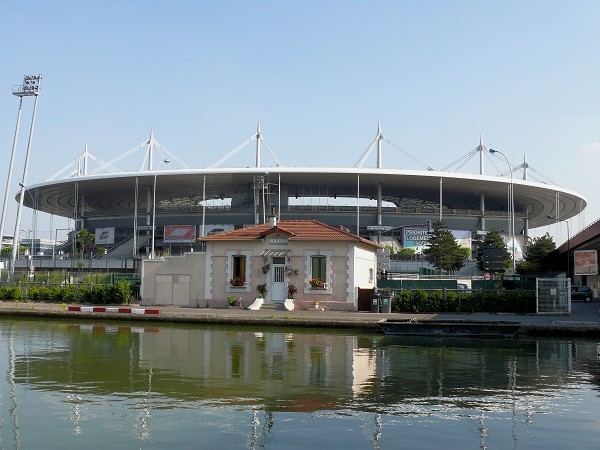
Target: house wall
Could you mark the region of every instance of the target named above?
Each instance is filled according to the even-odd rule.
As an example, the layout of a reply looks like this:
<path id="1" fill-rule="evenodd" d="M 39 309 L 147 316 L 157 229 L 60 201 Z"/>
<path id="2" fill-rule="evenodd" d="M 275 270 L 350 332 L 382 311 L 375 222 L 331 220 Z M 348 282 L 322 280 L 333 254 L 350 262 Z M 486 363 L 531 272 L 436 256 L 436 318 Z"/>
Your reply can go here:
<path id="1" fill-rule="evenodd" d="M 167 257 L 163 259 L 142 260 L 141 293 L 141 305 L 171 305 L 199 307 L 205 307 L 207 302 L 205 295 L 205 277 L 197 274 L 205 274 L 206 254 L 202 253 L 189 253 L 182 256 Z"/>
<path id="2" fill-rule="evenodd" d="M 227 298 L 233 296 L 246 307 L 253 303 L 258 296 L 257 286 L 264 283 L 268 285 L 272 276 L 272 271 L 263 272 L 263 266 L 271 261 L 270 257 L 266 258 L 260 254 L 266 250 L 283 252 L 288 251 L 286 255 L 286 266 L 285 285 L 292 283 L 298 288 L 295 297 L 295 309 L 311 309 L 318 302 L 320 308 L 340 310 L 357 310 L 358 288 L 372 288 L 375 282 L 376 254 L 374 248 L 358 246 L 347 241 L 333 242 L 289 242 L 285 245 L 269 245 L 261 240 L 238 242 L 214 241 L 207 244 L 206 253 L 193 253 L 161 259 L 142 261 L 142 305 L 177 305 L 197 307 L 227 307 Z M 311 260 L 312 255 L 325 255 L 328 261 L 326 285 L 324 289 L 312 289 L 309 282 L 312 275 Z M 232 255 L 246 255 L 246 285 L 239 287 L 231 286 L 229 281 L 232 276 Z M 265 301 L 271 301 L 271 292 L 266 292 Z"/>
<path id="3" fill-rule="evenodd" d="M 261 242 L 244 242 L 233 249 L 230 243 L 215 242 L 207 246 L 207 252 L 210 248 L 211 257 L 206 267 L 207 290 L 206 297 L 210 299 L 209 306 L 216 306 L 222 301 L 233 295 L 239 302 L 241 298 L 242 305 L 246 307 L 253 303 L 258 296 L 256 289 L 257 284 L 265 283 L 265 275 L 262 271 L 263 257 L 259 255 L 262 248 Z M 231 286 L 229 282 L 232 276 L 231 257 L 235 255 L 245 255 L 247 272 L 246 285 L 242 287 Z"/>
<path id="4" fill-rule="evenodd" d="M 377 261 L 376 254 L 368 249 L 356 247 L 354 250 L 354 259 L 353 274 L 354 288 L 372 289 L 375 285 Z"/>

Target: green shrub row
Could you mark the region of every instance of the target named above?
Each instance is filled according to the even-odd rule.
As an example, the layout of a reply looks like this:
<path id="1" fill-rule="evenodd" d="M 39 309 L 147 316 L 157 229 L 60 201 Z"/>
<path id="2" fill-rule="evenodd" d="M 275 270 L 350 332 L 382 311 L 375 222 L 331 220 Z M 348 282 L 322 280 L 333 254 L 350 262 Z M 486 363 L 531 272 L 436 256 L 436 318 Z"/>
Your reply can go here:
<path id="1" fill-rule="evenodd" d="M 47 301 L 68 303 L 77 301 L 78 294 L 78 290 L 82 290 L 83 288 L 72 285 L 65 286 L 35 286 L 29 287 L 27 292 L 29 300 L 43 302 Z"/>
<path id="2" fill-rule="evenodd" d="M 0 300 L 15 300 L 23 298 L 23 293 L 19 287 L 13 286 L 2 286 L 4 287 L 0 287 Z"/>
<path id="3" fill-rule="evenodd" d="M 96 305 L 123 304 L 129 303 L 133 293 L 131 283 L 127 281 L 120 281 L 113 285 L 95 285 L 91 288 L 80 292 L 79 302 Z"/>
<path id="4" fill-rule="evenodd" d="M 454 312 L 463 313 L 482 312 L 495 313 L 499 312 L 510 313 L 536 313 L 536 299 L 534 291 L 478 291 L 471 294 L 448 291 L 444 300 L 442 291 L 428 292 L 420 289 L 397 292 L 392 302 L 392 312 L 412 312 L 416 313 L 437 312 Z"/>
<path id="5" fill-rule="evenodd" d="M 125 304 L 129 303 L 133 293 L 132 285 L 129 281 L 122 280 L 113 285 L 94 285 L 40 286 L 33 286 L 28 289 L 27 296 L 28 300 L 46 302 L 44 301 L 67 303 L 83 303 L 97 305 L 120 304 Z M 0 290 L 0 300 L 13 300 L 25 298 L 21 289 L 17 287 L 2 287 Z"/>

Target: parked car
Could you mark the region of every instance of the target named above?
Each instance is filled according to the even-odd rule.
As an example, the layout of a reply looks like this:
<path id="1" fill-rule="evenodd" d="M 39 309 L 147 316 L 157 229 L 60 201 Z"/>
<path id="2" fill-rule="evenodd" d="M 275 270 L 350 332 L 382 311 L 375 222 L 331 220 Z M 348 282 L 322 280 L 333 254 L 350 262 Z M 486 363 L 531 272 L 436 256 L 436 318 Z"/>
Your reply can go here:
<path id="1" fill-rule="evenodd" d="M 588 286 L 579 286 L 575 285 L 571 287 L 571 300 L 583 300 L 586 302 L 590 302 L 593 297 L 593 293 L 592 289 Z"/>

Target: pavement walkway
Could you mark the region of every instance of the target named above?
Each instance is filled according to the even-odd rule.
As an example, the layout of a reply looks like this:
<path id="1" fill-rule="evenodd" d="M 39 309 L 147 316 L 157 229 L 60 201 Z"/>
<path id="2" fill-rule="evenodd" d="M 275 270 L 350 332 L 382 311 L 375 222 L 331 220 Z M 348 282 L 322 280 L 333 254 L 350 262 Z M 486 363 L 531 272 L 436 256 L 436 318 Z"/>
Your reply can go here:
<path id="1" fill-rule="evenodd" d="M 66 305 L 50 303 L 0 301 L 0 316 L 22 317 L 26 316 L 33 317 L 80 318 L 96 320 L 110 320 L 181 323 L 254 325 L 296 327 L 343 328 L 373 330 L 380 330 L 377 321 L 385 318 L 427 320 L 436 319 L 446 319 L 480 321 L 518 321 L 521 325 L 520 333 L 533 335 L 538 334 L 569 334 L 600 337 L 600 316 L 596 313 L 600 302 L 572 302 L 572 315 L 499 314 L 477 313 L 468 314 L 456 313 L 423 314 L 407 313 L 395 313 L 389 314 L 365 312 L 260 310 L 193 308 L 167 306 L 158 308 L 161 314 L 153 315 L 117 313 L 96 313 L 67 311 Z"/>

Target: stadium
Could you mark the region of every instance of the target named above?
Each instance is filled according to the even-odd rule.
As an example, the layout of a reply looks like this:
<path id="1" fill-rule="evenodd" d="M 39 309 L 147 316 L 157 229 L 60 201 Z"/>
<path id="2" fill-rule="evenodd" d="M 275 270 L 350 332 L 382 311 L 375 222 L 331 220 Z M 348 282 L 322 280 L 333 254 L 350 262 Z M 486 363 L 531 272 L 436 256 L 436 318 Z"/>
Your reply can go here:
<path id="1" fill-rule="evenodd" d="M 104 162 L 86 151 L 46 181 L 27 187 L 24 205 L 37 211 L 72 219 L 75 231 L 86 229 L 96 235 L 96 244 L 105 247 L 108 258 L 151 257 L 153 250 L 156 255 L 177 254 L 201 249 L 197 238 L 221 231 L 262 223 L 273 213 L 281 220 L 314 219 L 329 225 L 338 226 L 364 237 L 395 245 L 420 247 L 408 234 L 425 230 L 435 221 L 443 219 L 449 228 L 456 231 L 471 244 L 491 229 L 499 230 L 518 259 L 526 249 L 530 229 L 566 220 L 582 212 L 588 204 L 583 196 L 544 179 L 532 180 L 538 173 L 528 164 L 512 165 L 502 153 L 486 148 L 481 141 L 476 148 L 453 163 L 460 169 L 469 159 L 479 158 L 479 174 L 465 174 L 447 168 L 435 170 L 398 148 L 414 161 L 422 165 L 424 169 L 394 169 L 382 167 L 383 142 L 398 147 L 382 135 L 380 127 L 374 140 L 354 166 L 346 168 L 306 167 L 286 167 L 281 165 L 263 138 L 259 127 L 256 134 L 210 167 L 194 169 L 189 167 L 155 140 L 153 134 L 140 145 L 110 162 Z M 251 167 L 221 167 L 225 162 L 251 143 L 255 144 L 255 165 Z M 142 170 L 122 171 L 116 167 L 119 160 L 140 150 L 145 151 Z M 508 170 L 498 175 L 484 174 L 485 158 L 490 158 Z M 362 167 L 373 152 L 377 161 L 374 168 Z M 267 167 L 262 161 L 264 148 L 275 162 Z M 63 245 L 62 251 L 68 254 L 73 241 Z"/>

